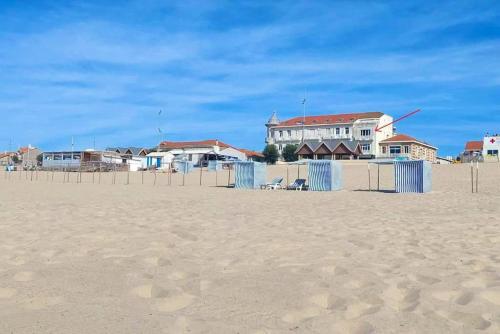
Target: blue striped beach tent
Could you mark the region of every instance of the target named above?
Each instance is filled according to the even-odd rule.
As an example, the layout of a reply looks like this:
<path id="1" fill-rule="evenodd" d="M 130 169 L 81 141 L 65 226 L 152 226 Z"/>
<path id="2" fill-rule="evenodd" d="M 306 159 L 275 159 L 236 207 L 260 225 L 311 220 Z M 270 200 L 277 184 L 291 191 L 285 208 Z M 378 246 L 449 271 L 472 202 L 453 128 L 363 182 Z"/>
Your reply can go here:
<path id="1" fill-rule="evenodd" d="M 262 163 L 254 162 L 245 162 L 239 161 L 234 163 L 235 177 L 235 188 L 242 189 L 259 189 L 261 185 L 266 184 L 266 164 Z"/>
<path id="2" fill-rule="evenodd" d="M 395 183 L 395 191 L 398 193 L 426 193 L 432 191 L 432 165 L 429 161 L 418 160 L 416 161 L 394 161 Z"/>
<path id="3" fill-rule="evenodd" d="M 340 162 L 329 160 L 308 160 L 308 174 L 309 190 L 314 191 L 334 191 L 341 190 L 343 186 L 342 178 L 343 178 L 342 166 Z"/>
<path id="4" fill-rule="evenodd" d="M 223 169 L 222 162 L 217 160 L 209 160 L 208 163 L 207 170 L 210 172 L 219 171 Z"/>

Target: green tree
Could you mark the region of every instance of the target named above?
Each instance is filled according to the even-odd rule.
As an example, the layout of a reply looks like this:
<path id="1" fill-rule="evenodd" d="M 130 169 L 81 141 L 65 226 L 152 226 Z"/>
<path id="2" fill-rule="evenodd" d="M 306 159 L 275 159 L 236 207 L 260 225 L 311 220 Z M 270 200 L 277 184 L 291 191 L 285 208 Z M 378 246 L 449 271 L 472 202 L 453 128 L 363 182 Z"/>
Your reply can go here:
<path id="1" fill-rule="evenodd" d="M 287 144 L 283 150 L 282 157 L 283 155 L 283 159 L 287 162 L 291 162 L 296 161 L 298 160 L 298 156 L 295 153 L 298 147 L 298 145 L 291 144 Z"/>
<path id="2" fill-rule="evenodd" d="M 11 159 L 14 164 L 18 164 L 20 161 L 17 155 L 13 155 Z"/>
<path id="3" fill-rule="evenodd" d="M 264 159 L 268 164 L 275 164 L 278 159 L 279 155 L 278 151 L 275 145 L 269 144 L 271 145 L 266 145 L 266 146 L 263 151 Z"/>

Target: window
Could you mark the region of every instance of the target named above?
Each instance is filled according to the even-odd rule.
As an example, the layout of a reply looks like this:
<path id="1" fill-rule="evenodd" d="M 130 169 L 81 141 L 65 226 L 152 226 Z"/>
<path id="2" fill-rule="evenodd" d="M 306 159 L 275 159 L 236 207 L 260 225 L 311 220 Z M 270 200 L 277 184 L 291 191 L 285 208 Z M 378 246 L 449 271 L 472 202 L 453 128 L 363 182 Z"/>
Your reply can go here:
<path id="1" fill-rule="evenodd" d="M 387 153 L 387 146 L 382 146 L 382 153 L 385 154 Z"/>
<path id="2" fill-rule="evenodd" d="M 350 131 L 350 130 L 347 126 L 345 129 L 345 134 L 348 135 L 349 135 Z"/>
<path id="3" fill-rule="evenodd" d="M 406 154 L 410 153 L 410 146 L 409 145 L 405 145 L 404 148 L 404 153 Z"/>
<path id="4" fill-rule="evenodd" d="M 500 151 L 497 150 L 487 150 L 487 155 L 496 156 L 498 156 L 498 152 Z"/>
<path id="5" fill-rule="evenodd" d="M 390 146 L 390 153 L 393 154 L 400 154 L 401 152 L 401 146 Z"/>
<path id="6" fill-rule="evenodd" d="M 290 139 L 292 135 L 292 131 L 291 130 L 287 130 L 287 134 Z"/>
<path id="7" fill-rule="evenodd" d="M 279 144 L 278 147 L 278 149 L 281 153 L 282 149 L 282 144 Z"/>
<path id="8" fill-rule="evenodd" d="M 371 149 L 371 145 L 369 144 L 362 144 L 361 147 L 362 151 L 365 152 L 369 152 Z"/>
<path id="9" fill-rule="evenodd" d="M 366 137 L 366 136 L 370 136 L 371 134 L 371 130 L 369 129 L 364 129 L 362 130 L 361 131 L 361 136 Z"/>
<path id="10" fill-rule="evenodd" d="M 282 138 L 283 136 L 283 131 L 279 131 L 279 137 Z"/>
<path id="11" fill-rule="evenodd" d="M 340 128 L 336 128 L 335 130 L 335 134 L 338 135 L 340 135 Z"/>

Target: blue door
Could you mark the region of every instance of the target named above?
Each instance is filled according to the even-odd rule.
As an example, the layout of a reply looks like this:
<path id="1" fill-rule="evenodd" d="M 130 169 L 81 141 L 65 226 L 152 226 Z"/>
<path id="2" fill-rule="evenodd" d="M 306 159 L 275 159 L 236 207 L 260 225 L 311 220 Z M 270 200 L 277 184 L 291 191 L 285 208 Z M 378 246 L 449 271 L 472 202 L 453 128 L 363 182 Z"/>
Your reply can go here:
<path id="1" fill-rule="evenodd" d="M 162 160 L 161 158 L 157 158 L 156 166 L 157 168 L 161 168 Z"/>

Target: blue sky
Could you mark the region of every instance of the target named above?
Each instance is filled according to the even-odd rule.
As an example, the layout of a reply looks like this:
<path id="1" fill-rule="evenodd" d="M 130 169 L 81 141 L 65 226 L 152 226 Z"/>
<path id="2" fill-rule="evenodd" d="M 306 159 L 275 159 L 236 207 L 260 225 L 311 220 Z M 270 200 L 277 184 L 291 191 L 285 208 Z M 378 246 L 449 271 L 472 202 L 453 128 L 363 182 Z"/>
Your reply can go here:
<path id="1" fill-rule="evenodd" d="M 180 140 L 218 138 L 237 146 L 261 150 L 264 144 L 265 129 L 264 124 L 275 109 L 281 119 L 301 115 L 301 98 L 307 90 L 308 114 L 381 111 L 397 117 L 420 107 L 423 112 L 398 124 L 398 131 L 426 140 L 440 148 L 440 155 L 457 154 L 468 139 L 480 139 L 485 132 L 500 132 L 500 2 L 490 1 L 181 1 L 26 1 L 0 0 L 0 150 L 8 149 L 11 139 L 14 146 L 30 143 L 47 150 L 69 148 L 72 135 L 78 148 L 92 147 L 94 136 L 98 147 L 121 145 L 154 146 L 159 139 L 156 129 L 161 126 L 165 140 Z M 156 116 L 161 108 L 163 116 Z"/>

